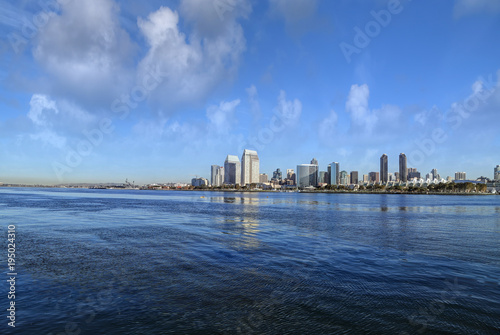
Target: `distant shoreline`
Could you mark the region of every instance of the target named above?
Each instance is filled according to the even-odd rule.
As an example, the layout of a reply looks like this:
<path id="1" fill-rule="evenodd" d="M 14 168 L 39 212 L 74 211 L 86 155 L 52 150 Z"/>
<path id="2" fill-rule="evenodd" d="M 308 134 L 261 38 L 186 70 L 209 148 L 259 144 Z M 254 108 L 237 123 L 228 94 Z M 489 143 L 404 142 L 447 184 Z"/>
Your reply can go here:
<path id="1" fill-rule="evenodd" d="M 500 193 L 472 192 L 407 192 L 401 191 L 397 192 L 377 191 L 368 191 L 364 190 L 360 191 L 330 190 L 260 190 L 214 189 L 158 189 L 136 188 L 108 187 L 97 188 L 87 187 L 70 187 L 58 186 L 36 185 L 0 185 L 0 188 L 43 188 L 66 189 L 113 190 L 130 190 L 143 191 L 147 190 L 152 191 L 156 191 L 195 192 L 217 192 L 240 193 L 295 193 L 318 194 L 362 194 L 407 195 L 445 195 L 468 196 L 474 196 L 478 195 L 483 196 L 491 196 L 500 195 Z"/>

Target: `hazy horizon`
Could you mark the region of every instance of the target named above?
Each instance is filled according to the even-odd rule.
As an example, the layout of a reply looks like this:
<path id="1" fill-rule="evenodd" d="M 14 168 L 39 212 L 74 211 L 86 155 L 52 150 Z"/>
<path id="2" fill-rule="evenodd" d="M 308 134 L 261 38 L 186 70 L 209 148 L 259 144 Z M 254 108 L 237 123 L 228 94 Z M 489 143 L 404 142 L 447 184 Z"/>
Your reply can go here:
<path id="1" fill-rule="evenodd" d="M 423 177 L 435 167 L 443 178 L 464 171 L 470 180 L 482 176 L 493 178 L 494 167 L 500 164 L 500 133 L 498 123 L 500 97 L 500 3 L 493 0 L 416 1 L 236 0 L 199 0 L 151 1 L 139 4 L 124 0 L 48 1 L 0 2 L 1 65 L 0 72 L 0 182 L 35 184 L 89 183 L 133 181 L 137 184 L 187 182 L 196 176 L 210 178 L 210 165 L 223 165 L 227 154 L 241 157 L 244 148 L 258 151 L 261 172 L 270 175 L 279 167 L 283 172 L 317 158 L 321 172 L 332 162 L 340 162 L 340 170 L 359 171 L 360 176 L 379 169 L 379 159 L 384 152 L 389 158 L 389 173 L 398 171 L 398 156 L 403 152 L 408 156 L 408 167 L 416 167 Z"/>

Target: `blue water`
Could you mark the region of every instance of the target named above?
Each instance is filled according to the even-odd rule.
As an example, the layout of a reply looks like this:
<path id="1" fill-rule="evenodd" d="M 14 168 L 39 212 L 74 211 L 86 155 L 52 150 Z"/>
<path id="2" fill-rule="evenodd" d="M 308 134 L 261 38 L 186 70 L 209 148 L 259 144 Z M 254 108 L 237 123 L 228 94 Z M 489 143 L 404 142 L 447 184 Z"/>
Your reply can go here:
<path id="1" fill-rule="evenodd" d="M 4 311 L 0 323 L 0 333 L 34 334 L 394 334 L 500 334 L 500 196 L 460 196 L 201 192 L 0 188 L 0 220 L 3 239 L 1 256 L 0 305 Z M 7 325 L 7 233 L 8 224 L 16 225 L 16 331 Z"/>

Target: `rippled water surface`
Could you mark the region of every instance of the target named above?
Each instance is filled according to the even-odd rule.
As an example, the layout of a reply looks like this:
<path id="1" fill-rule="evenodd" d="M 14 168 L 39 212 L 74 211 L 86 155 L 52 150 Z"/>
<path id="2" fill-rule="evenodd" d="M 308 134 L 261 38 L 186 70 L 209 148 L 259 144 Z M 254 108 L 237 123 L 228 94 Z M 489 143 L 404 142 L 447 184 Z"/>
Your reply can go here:
<path id="1" fill-rule="evenodd" d="M 17 268 L 16 297 L 16 334 L 327 334 L 447 334 L 500 334 L 500 196 L 361 195 L 341 194 L 173 192 L 151 191 L 0 188 L 0 218 L 4 239 L 0 260 L 6 278 L 7 225 L 16 225 Z M 1 279 L 0 303 L 4 312 L 8 305 L 6 280 Z M 0 333 L 11 331 L 3 311 Z"/>

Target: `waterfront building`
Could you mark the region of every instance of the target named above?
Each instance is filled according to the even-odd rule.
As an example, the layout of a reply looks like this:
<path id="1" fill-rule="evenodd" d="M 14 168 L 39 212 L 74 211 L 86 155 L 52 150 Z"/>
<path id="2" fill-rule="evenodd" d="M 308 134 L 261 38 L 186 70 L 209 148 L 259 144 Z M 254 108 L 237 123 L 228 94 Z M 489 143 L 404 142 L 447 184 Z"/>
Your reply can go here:
<path id="1" fill-rule="evenodd" d="M 379 172 L 370 172 L 368 176 L 368 181 L 372 183 L 379 183 L 380 181 L 380 179 Z"/>
<path id="2" fill-rule="evenodd" d="M 349 173 L 348 175 L 347 171 L 341 171 L 340 174 L 340 185 L 348 185 L 349 183 Z"/>
<path id="3" fill-rule="evenodd" d="M 400 176 L 399 172 L 395 172 L 394 175 L 395 181 L 398 182 L 400 181 Z"/>
<path id="4" fill-rule="evenodd" d="M 209 181 L 205 178 L 193 178 L 192 181 L 192 186 L 197 187 L 205 186 L 209 186 Z"/>
<path id="5" fill-rule="evenodd" d="M 287 179 L 289 182 L 290 180 L 292 184 L 290 185 L 296 185 L 296 174 L 294 170 L 292 169 L 287 169 Z M 288 182 L 287 183 L 288 185 Z"/>
<path id="6" fill-rule="evenodd" d="M 494 180 L 498 182 L 500 182 L 500 165 L 497 165 L 494 170 Z"/>
<path id="7" fill-rule="evenodd" d="M 318 182 L 321 184 L 326 183 L 328 183 L 328 180 L 325 178 L 327 178 L 328 172 L 324 171 L 320 171 L 319 174 L 319 178 Z"/>
<path id="8" fill-rule="evenodd" d="M 466 176 L 466 172 L 456 172 L 455 175 L 455 181 L 463 180 L 467 180 Z"/>
<path id="9" fill-rule="evenodd" d="M 258 155 L 256 151 L 252 150 L 245 149 L 242 156 L 241 165 L 241 182 L 242 186 L 243 186 L 255 183 L 259 183 L 259 175 L 260 164 Z"/>
<path id="10" fill-rule="evenodd" d="M 241 166 L 240 161 L 238 157 L 234 155 L 228 155 L 225 161 L 224 168 L 224 184 L 231 185 L 237 185 L 241 184 Z"/>
<path id="11" fill-rule="evenodd" d="M 388 156 L 385 154 L 383 154 L 380 159 L 380 175 L 381 181 L 384 185 L 385 184 L 389 181 L 388 174 Z"/>
<path id="12" fill-rule="evenodd" d="M 211 177 L 210 184 L 214 187 L 219 187 L 223 185 L 224 181 L 224 167 L 216 165 L 212 165 L 211 168 Z"/>
<path id="13" fill-rule="evenodd" d="M 282 173 L 280 169 L 278 168 L 277 170 L 273 172 L 273 176 L 272 180 L 281 182 L 283 178 L 282 177 Z"/>
<path id="14" fill-rule="evenodd" d="M 420 171 L 419 173 L 416 168 L 408 168 L 407 179 L 407 180 L 420 179 L 421 177 Z"/>
<path id="15" fill-rule="evenodd" d="M 407 158 L 405 154 L 403 153 L 402 152 L 399 156 L 399 178 L 401 182 L 407 182 L 407 172 L 408 174 L 407 167 Z"/>
<path id="16" fill-rule="evenodd" d="M 329 165 L 328 166 L 328 173 L 330 180 L 329 184 L 332 185 L 339 185 L 340 183 L 340 175 L 339 164 L 338 162 L 334 162 Z"/>
<path id="17" fill-rule="evenodd" d="M 369 179 L 369 176 L 366 174 L 364 174 L 363 177 L 363 183 L 368 183 Z"/>
<path id="18" fill-rule="evenodd" d="M 297 185 L 299 188 L 303 188 L 313 186 L 313 187 L 317 186 L 318 182 L 318 166 L 314 164 L 303 164 L 297 166 Z"/>
<path id="19" fill-rule="evenodd" d="M 268 175 L 264 173 L 262 173 L 261 175 L 260 173 L 259 182 L 262 183 L 268 183 Z"/>
<path id="20" fill-rule="evenodd" d="M 350 184 L 358 184 L 359 181 L 358 176 L 358 171 L 351 171 L 350 176 Z"/>

